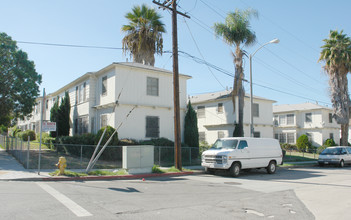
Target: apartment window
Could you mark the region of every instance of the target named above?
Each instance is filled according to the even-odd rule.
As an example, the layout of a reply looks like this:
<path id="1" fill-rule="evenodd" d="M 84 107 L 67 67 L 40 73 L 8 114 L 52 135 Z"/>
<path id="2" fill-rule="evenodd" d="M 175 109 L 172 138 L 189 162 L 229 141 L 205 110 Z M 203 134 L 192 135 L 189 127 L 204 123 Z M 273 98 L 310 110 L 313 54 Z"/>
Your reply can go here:
<path id="1" fill-rule="evenodd" d="M 153 116 L 147 116 L 146 119 L 146 137 L 154 138 L 158 138 L 159 136 L 159 117 Z"/>
<path id="2" fill-rule="evenodd" d="M 313 134 L 311 133 L 306 133 L 307 137 L 308 137 L 308 141 L 312 142 L 313 140 Z"/>
<path id="3" fill-rule="evenodd" d="M 286 116 L 284 115 L 280 115 L 279 118 L 279 124 L 281 125 L 285 125 L 286 123 Z"/>
<path id="4" fill-rule="evenodd" d="M 280 133 L 279 136 L 279 142 L 282 143 L 286 143 L 286 134 L 284 133 Z"/>
<path id="5" fill-rule="evenodd" d="M 158 96 L 159 94 L 159 79 L 157 78 L 147 77 L 147 95 L 154 96 Z"/>
<path id="6" fill-rule="evenodd" d="M 274 126 L 278 126 L 279 124 L 279 117 L 278 116 L 274 116 L 273 123 Z"/>
<path id="7" fill-rule="evenodd" d="M 103 114 L 105 115 L 101 115 L 100 118 L 100 128 L 106 127 L 108 122 L 107 121 L 107 114 Z"/>
<path id="8" fill-rule="evenodd" d="M 293 125 L 294 123 L 294 114 L 288 114 L 287 117 L 287 125 Z"/>
<path id="9" fill-rule="evenodd" d="M 253 117 L 259 117 L 259 104 L 255 103 L 253 103 Z"/>
<path id="10" fill-rule="evenodd" d="M 79 89 L 79 88 L 80 87 L 76 86 L 75 97 L 75 103 L 77 106 L 78 102 L 78 95 L 79 91 L 78 93 Z"/>
<path id="11" fill-rule="evenodd" d="M 198 106 L 197 109 L 197 117 L 200 118 L 205 118 L 205 106 Z"/>
<path id="12" fill-rule="evenodd" d="M 287 143 L 293 144 L 294 142 L 295 144 L 295 137 L 294 133 L 287 133 Z"/>
<path id="13" fill-rule="evenodd" d="M 224 132 L 222 131 L 218 131 L 218 138 L 224 138 Z"/>
<path id="14" fill-rule="evenodd" d="M 260 132 L 254 132 L 253 136 L 255 137 L 253 138 L 260 138 Z"/>
<path id="15" fill-rule="evenodd" d="M 333 114 L 331 113 L 329 113 L 329 123 L 332 123 L 333 121 Z"/>
<path id="16" fill-rule="evenodd" d="M 312 122 L 312 113 L 305 113 L 305 122 Z"/>
<path id="17" fill-rule="evenodd" d="M 107 94 L 107 76 L 103 76 L 105 77 L 102 77 L 102 94 L 101 92 L 102 96 L 108 95 Z"/>
<path id="18" fill-rule="evenodd" d="M 332 133 L 329 134 L 329 139 L 333 139 L 334 141 L 334 134 Z"/>
<path id="19" fill-rule="evenodd" d="M 206 136 L 205 132 L 199 132 L 199 141 L 201 142 L 205 142 L 206 140 Z"/>
<path id="20" fill-rule="evenodd" d="M 274 136 L 275 139 L 279 140 L 279 134 L 277 133 L 275 133 Z"/>
<path id="21" fill-rule="evenodd" d="M 88 133 L 88 117 L 86 116 L 78 118 L 75 121 L 75 134 L 78 134 L 79 135 Z"/>
<path id="22" fill-rule="evenodd" d="M 217 112 L 219 113 L 223 113 L 223 103 L 218 103 Z"/>

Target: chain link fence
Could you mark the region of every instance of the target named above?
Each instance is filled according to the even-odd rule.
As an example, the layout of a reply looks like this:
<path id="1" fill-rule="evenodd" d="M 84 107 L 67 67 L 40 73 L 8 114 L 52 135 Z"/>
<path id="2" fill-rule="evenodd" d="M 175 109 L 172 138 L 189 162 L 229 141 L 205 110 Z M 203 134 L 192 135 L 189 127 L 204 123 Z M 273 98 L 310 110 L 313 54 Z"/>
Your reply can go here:
<path id="1" fill-rule="evenodd" d="M 67 169 L 85 169 L 87 166 L 96 147 L 95 145 L 63 144 L 42 143 L 40 154 L 40 169 L 56 169 L 55 165 L 61 156 L 65 157 L 67 161 Z M 22 141 L 22 140 L 18 138 L 0 135 L 0 144 L 27 169 L 38 169 L 39 151 L 39 142 Z M 122 146 L 107 146 L 105 150 L 94 167 L 94 169 L 115 169 L 122 168 Z M 154 148 L 154 164 L 161 166 L 174 166 L 174 147 L 156 146 Z M 201 161 L 199 149 L 200 148 L 182 147 L 182 166 L 189 166 L 200 165 Z"/>

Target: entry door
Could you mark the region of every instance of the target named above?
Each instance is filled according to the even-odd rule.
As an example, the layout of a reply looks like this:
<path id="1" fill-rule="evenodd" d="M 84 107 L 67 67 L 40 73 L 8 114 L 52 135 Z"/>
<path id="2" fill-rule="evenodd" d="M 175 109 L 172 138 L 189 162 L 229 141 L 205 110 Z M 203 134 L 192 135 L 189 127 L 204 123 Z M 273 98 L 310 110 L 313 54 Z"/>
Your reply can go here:
<path id="1" fill-rule="evenodd" d="M 251 166 L 250 164 L 251 164 L 250 154 L 249 152 L 250 150 L 246 141 L 245 140 L 241 140 L 238 145 L 238 150 L 239 156 L 242 166 L 243 169 L 248 168 L 252 167 Z"/>

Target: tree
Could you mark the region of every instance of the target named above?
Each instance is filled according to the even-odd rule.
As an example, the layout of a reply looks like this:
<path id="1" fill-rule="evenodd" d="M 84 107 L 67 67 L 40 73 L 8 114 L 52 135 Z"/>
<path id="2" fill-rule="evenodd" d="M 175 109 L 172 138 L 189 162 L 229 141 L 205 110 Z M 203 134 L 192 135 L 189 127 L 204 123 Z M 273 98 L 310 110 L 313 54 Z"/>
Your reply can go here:
<path id="1" fill-rule="evenodd" d="M 58 97 L 54 104 L 52 108 L 50 110 L 50 120 L 51 122 L 55 122 L 57 123 L 58 114 L 59 106 L 59 99 Z M 53 137 L 57 137 L 57 129 L 56 131 L 50 132 L 50 136 Z"/>
<path id="2" fill-rule="evenodd" d="M 243 113 L 245 91 L 241 81 L 244 79 L 243 64 L 243 57 L 245 54 L 241 46 L 250 46 L 254 44 L 256 40 L 256 36 L 254 32 L 250 29 L 250 21 L 249 21 L 252 16 L 258 17 L 257 11 L 250 9 L 243 11 L 237 10 L 233 12 L 228 13 L 224 23 L 214 23 L 214 29 L 217 36 L 221 36 L 225 42 L 231 46 L 235 46 L 235 53 L 231 52 L 234 58 L 235 72 L 232 95 L 233 109 L 235 113 L 235 97 L 238 97 L 238 126 L 235 126 L 234 133 L 241 137 L 244 136 L 243 125 Z"/>
<path id="3" fill-rule="evenodd" d="M 194 147 L 199 148 L 199 136 L 197 122 L 197 115 L 191 104 L 190 100 L 188 103 L 187 110 L 184 123 L 184 143 L 190 147 Z"/>
<path id="4" fill-rule="evenodd" d="M 122 45 L 124 53 L 129 50 L 131 56 L 133 56 L 133 62 L 142 63 L 148 65 L 154 66 L 155 61 L 154 54 L 156 53 L 162 55 L 163 46 L 163 42 L 162 33 L 166 33 L 165 32 L 164 24 L 160 20 L 161 16 L 153 9 L 149 8 L 144 4 L 140 6 L 134 6 L 131 12 L 127 13 L 125 17 L 129 20 L 129 25 L 123 25 L 121 29 L 124 32 L 126 32 L 126 36 L 122 40 Z"/>
<path id="5" fill-rule="evenodd" d="M 66 90 L 64 98 L 61 99 L 61 103 L 58 109 L 57 120 L 57 130 L 58 136 L 69 136 L 70 126 L 70 108 L 71 108 L 70 104 L 70 100 L 68 92 Z"/>
<path id="6" fill-rule="evenodd" d="M 301 135 L 297 140 L 296 145 L 299 151 L 304 152 L 306 152 L 309 147 L 310 149 L 311 145 L 312 145 L 308 139 L 308 136 L 304 134 L 305 135 Z"/>
<path id="7" fill-rule="evenodd" d="M 348 144 L 348 134 L 350 109 L 350 99 L 348 91 L 348 85 L 347 74 L 350 70 L 351 64 L 351 42 L 350 38 L 343 34 L 343 31 L 330 31 L 329 35 L 329 39 L 324 39 L 325 44 L 321 47 L 322 49 L 319 60 L 317 61 L 324 61 L 326 65 L 322 67 L 326 73 L 329 77 L 329 81 L 331 100 L 333 107 L 334 112 L 333 116 L 336 120 L 338 124 L 341 124 L 341 141 L 340 145 L 347 146 Z"/>
<path id="8" fill-rule="evenodd" d="M 30 114 L 36 102 L 35 98 L 39 95 L 39 87 L 42 78 L 41 75 L 36 72 L 34 62 L 29 60 L 27 54 L 21 50 L 18 49 L 16 42 L 12 40 L 10 36 L 5 33 L 0 32 L 0 120 L 1 124 L 9 126 L 11 118 L 22 118 Z"/>

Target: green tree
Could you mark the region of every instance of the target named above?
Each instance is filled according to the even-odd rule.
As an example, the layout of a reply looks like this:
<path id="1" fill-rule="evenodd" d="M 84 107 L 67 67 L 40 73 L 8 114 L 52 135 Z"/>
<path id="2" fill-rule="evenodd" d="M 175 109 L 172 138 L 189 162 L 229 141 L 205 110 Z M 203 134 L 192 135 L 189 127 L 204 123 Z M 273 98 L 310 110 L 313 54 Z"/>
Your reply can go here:
<path id="1" fill-rule="evenodd" d="M 57 130 L 58 136 L 69 136 L 70 126 L 70 111 L 71 107 L 70 104 L 70 100 L 68 92 L 66 90 L 64 98 L 61 99 L 61 103 L 58 109 L 57 120 Z"/>
<path id="2" fill-rule="evenodd" d="M 238 126 L 234 129 L 234 133 L 240 137 L 244 136 L 243 125 L 243 114 L 245 90 L 242 84 L 242 80 L 244 79 L 243 63 L 243 59 L 244 53 L 242 46 L 250 46 L 254 44 L 256 40 L 256 36 L 254 32 L 250 29 L 250 18 L 253 16 L 258 17 L 258 14 L 256 10 L 248 9 L 243 11 L 237 10 L 233 12 L 228 13 L 224 23 L 214 23 L 214 29 L 217 36 L 221 36 L 226 43 L 231 46 L 235 46 L 235 53 L 231 52 L 234 58 L 235 72 L 232 95 L 233 109 L 235 113 L 235 97 L 238 97 Z"/>
<path id="3" fill-rule="evenodd" d="M 0 124 L 9 126 L 12 118 L 22 118 L 30 114 L 35 104 L 35 99 L 39 94 L 39 87 L 42 78 L 41 75 L 36 72 L 34 62 L 29 60 L 27 54 L 18 48 L 16 42 L 12 40 L 10 36 L 5 33 L 0 32 L 0 105 Z"/>
<path id="4" fill-rule="evenodd" d="M 129 20 L 129 24 L 122 26 L 121 30 L 127 34 L 122 40 L 122 45 L 124 53 L 129 50 L 131 56 L 133 56 L 133 61 L 139 63 L 145 63 L 143 64 L 154 66 L 155 61 L 154 54 L 156 53 L 162 55 L 163 46 L 163 42 L 162 33 L 166 33 L 165 32 L 164 24 L 160 20 L 161 16 L 153 9 L 149 8 L 144 4 L 140 6 L 134 6 L 131 12 L 128 13 L 124 16 Z"/>
<path id="5" fill-rule="evenodd" d="M 185 117 L 184 126 L 184 143 L 190 147 L 194 147 L 198 148 L 199 146 L 199 136 L 197 122 L 197 115 L 191 104 L 190 100 L 189 100 Z"/>
<path id="6" fill-rule="evenodd" d="M 59 99 L 57 96 L 57 99 L 54 104 L 52 108 L 50 110 L 50 121 L 52 122 L 56 122 L 57 124 L 58 115 L 59 105 L 58 101 L 59 103 Z M 56 131 L 50 132 L 50 136 L 52 137 L 56 137 L 57 135 L 57 129 Z"/>
<path id="7" fill-rule="evenodd" d="M 306 135 L 301 135 L 297 140 L 296 145 L 299 151 L 306 152 L 312 145 L 308 139 L 308 136 Z"/>
<path id="8" fill-rule="evenodd" d="M 326 63 L 323 67 L 324 70 L 329 77 L 329 81 L 331 100 L 333 107 L 334 112 L 333 117 L 336 119 L 337 123 L 341 125 L 341 145 L 346 146 L 348 145 L 348 136 L 350 108 L 350 99 L 348 89 L 348 83 L 347 74 L 350 70 L 351 66 L 351 42 L 350 38 L 343 34 L 343 31 L 330 31 L 328 39 L 324 39 L 325 44 L 321 47 L 322 49 L 320 56 L 319 61 L 323 61 Z"/>

